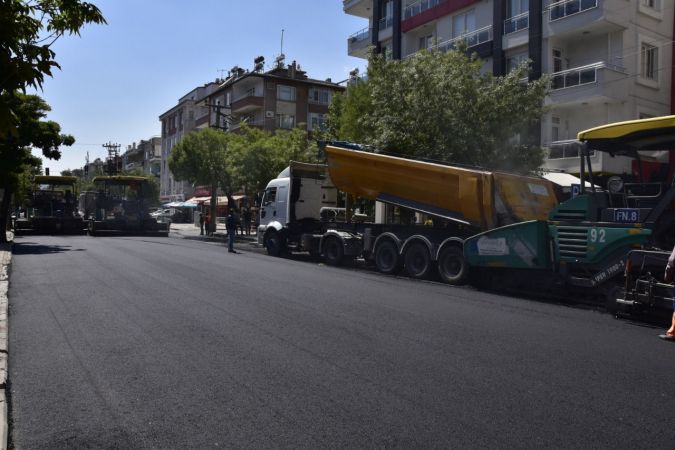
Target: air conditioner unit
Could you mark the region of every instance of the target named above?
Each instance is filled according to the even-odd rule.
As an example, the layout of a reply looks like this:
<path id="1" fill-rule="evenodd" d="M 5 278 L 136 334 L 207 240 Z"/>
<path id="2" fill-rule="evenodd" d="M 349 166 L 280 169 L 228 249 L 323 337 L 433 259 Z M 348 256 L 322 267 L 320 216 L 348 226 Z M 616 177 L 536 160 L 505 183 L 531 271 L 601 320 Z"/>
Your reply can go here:
<path id="1" fill-rule="evenodd" d="M 265 117 L 268 118 L 273 118 L 274 116 L 274 111 L 269 111 L 269 110 L 265 112 Z"/>

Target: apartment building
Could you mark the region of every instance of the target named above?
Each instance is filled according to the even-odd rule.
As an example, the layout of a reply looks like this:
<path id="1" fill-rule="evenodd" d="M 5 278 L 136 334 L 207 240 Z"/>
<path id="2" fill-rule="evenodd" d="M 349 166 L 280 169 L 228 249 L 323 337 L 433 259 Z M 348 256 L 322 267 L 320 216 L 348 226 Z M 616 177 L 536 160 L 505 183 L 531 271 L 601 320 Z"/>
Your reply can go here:
<path id="1" fill-rule="evenodd" d="M 284 64 L 283 57 L 278 57 L 271 70 L 263 72 L 264 60 L 258 57 L 254 62 L 254 70 L 248 71 L 236 66 L 230 70 L 228 76 L 220 86 L 206 97 L 209 107 L 209 126 L 218 128 L 231 132 L 237 132 L 243 123 L 269 131 L 280 129 L 291 129 L 301 125 L 310 132 L 320 129 L 324 123 L 324 118 L 335 92 L 343 91 L 344 87 L 330 79 L 324 80 L 310 79 L 295 61 L 288 65 Z"/>
<path id="2" fill-rule="evenodd" d="M 159 116 L 161 124 L 161 149 L 159 174 L 160 172 L 160 198 L 162 202 L 183 201 L 192 195 L 193 187 L 185 181 L 176 181 L 168 166 L 168 159 L 173 148 L 184 135 L 195 129 L 203 128 L 208 126 L 209 111 L 204 102 L 205 98 L 220 86 L 221 80 L 217 80 L 196 88 L 179 99 L 177 104 Z"/>
<path id="3" fill-rule="evenodd" d="M 153 137 L 148 140 L 143 140 L 139 141 L 138 146 L 135 142 L 127 146 L 127 149 L 122 156 L 123 160 L 123 166 L 126 171 L 140 170 L 146 175 L 151 175 L 159 178 L 161 173 L 161 137 Z"/>
<path id="4" fill-rule="evenodd" d="M 503 75 L 527 58 L 531 61 L 531 80 L 546 74 L 551 78 L 551 91 L 545 102 L 551 108 L 542 119 L 538 139 L 545 148 L 555 141 L 575 138 L 578 131 L 606 123 L 675 113 L 675 93 L 673 89 L 673 32 L 675 9 L 673 0 L 343 0 L 344 13 L 368 19 L 367 26 L 348 37 L 348 54 L 366 59 L 370 48 L 388 58 L 403 59 L 422 49 L 435 48 L 443 52 L 463 41 L 484 60 L 483 70 Z M 580 170 L 578 156 L 564 147 L 553 146 L 544 168 L 576 173 Z M 636 170 L 626 158 L 613 158 L 605 154 L 593 154 L 591 162 L 595 171 L 607 174 L 628 174 Z M 653 163 L 670 163 L 665 154 Z"/>

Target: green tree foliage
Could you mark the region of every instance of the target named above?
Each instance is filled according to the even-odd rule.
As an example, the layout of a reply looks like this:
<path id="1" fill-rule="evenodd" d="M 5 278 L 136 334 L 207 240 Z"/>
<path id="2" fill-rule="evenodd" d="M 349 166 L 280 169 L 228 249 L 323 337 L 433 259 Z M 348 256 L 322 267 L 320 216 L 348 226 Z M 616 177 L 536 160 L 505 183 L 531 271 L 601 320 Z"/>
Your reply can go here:
<path id="1" fill-rule="evenodd" d="M 330 136 L 337 139 L 361 143 L 368 142 L 375 133 L 372 122 L 366 119 L 375 115 L 374 104 L 372 100 L 372 83 L 364 82 L 359 82 L 352 85 L 343 93 L 339 93 L 335 94 L 329 108 L 329 113 L 327 119 L 327 131 Z"/>
<path id="2" fill-rule="evenodd" d="M 264 190 L 268 181 L 276 177 L 288 164 L 290 160 L 306 162 L 316 161 L 317 149 L 316 143 L 308 140 L 307 132 L 299 128 L 288 130 L 277 130 L 275 134 L 259 129 L 244 125 L 239 134 L 233 134 L 231 140 L 230 153 L 232 184 L 248 192 L 258 192 Z"/>
<path id="3" fill-rule="evenodd" d="M 0 140 L 4 140 L 11 134 L 16 132 L 15 126 L 18 120 L 12 99 L 17 92 L 25 92 L 27 87 L 41 88 L 45 76 L 52 76 L 53 68 L 60 68 L 55 59 L 55 53 L 51 48 L 55 41 L 65 34 L 78 34 L 81 27 L 88 23 L 102 24 L 106 22 L 97 6 L 78 0 L 0 0 L 0 95 Z"/>
<path id="4" fill-rule="evenodd" d="M 43 120 L 51 107 L 42 99 L 36 95 L 14 94 L 10 102 L 16 118 L 16 134 L 0 141 L 0 181 L 4 190 L 3 198 L 0 207 L 0 224 L 7 224 L 12 196 L 19 185 L 19 176 L 25 172 L 27 166 L 34 167 L 38 163 L 31 153 L 31 147 L 40 148 L 44 156 L 53 159 L 59 159 L 61 154 L 60 146 L 70 146 L 76 141 L 72 136 L 61 134 L 59 123 Z M 5 232 L 0 232 L 0 242 L 4 242 L 6 238 Z"/>
<path id="5" fill-rule="evenodd" d="M 230 135 L 222 131 L 211 128 L 207 128 L 190 132 L 179 141 L 173 148 L 169 157 L 169 168 L 177 180 L 184 180 L 196 185 L 207 185 L 211 187 L 211 217 L 216 217 L 217 195 L 217 189 L 220 185 L 228 195 L 228 201 L 231 201 L 232 190 L 231 185 L 231 170 L 228 155 L 228 148 L 230 140 Z M 212 232 L 216 222 L 211 221 Z"/>
<path id="6" fill-rule="evenodd" d="M 423 158 L 525 173 L 537 169 L 543 161 L 543 152 L 537 143 L 528 142 L 528 133 L 541 117 L 547 83 L 545 79 L 527 83 L 522 81 L 527 75 L 527 68 L 525 64 L 505 76 L 496 77 L 489 73 L 481 74 L 481 61 L 460 51 L 439 52 L 435 51 L 423 51 L 413 57 L 400 61 L 386 61 L 380 56 L 371 57 L 367 78 L 348 88 L 343 97 L 332 105 L 328 118 L 328 129 L 333 138 L 354 141 L 374 146 L 378 150 L 415 158 Z"/>

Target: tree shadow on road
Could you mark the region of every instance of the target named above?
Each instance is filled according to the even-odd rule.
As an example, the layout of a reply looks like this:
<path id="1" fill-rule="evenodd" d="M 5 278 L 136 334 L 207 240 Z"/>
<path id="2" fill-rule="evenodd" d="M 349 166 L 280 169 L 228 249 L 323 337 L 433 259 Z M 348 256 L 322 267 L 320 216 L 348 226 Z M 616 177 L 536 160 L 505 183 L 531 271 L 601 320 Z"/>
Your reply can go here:
<path id="1" fill-rule="evenodd" d="M 15 255 L 40 255 L 60 253 L 71 251 L 86 251 L 82 248 L 77 248 L 73 249 L 72 246 L 52 245 L 45 245 L 32 242 L 26 242 L 16 243 L 15 241 L 12 252 Z"/>

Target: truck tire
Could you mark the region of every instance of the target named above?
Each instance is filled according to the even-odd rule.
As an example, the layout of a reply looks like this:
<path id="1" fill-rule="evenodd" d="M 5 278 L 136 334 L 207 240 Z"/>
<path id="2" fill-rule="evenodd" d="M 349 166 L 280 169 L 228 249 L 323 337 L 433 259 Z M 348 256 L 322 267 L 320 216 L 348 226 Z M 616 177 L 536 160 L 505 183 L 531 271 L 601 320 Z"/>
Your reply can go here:
<path id="1" fill-rule="evenodd" d="M 323 249 L 324 261 L 328 264 L 333 266 L 337 266 L 341 265 L 344 261 L 344 247 L 342 243 L 339 238 L 333 237 L 328 237 L 325 241 L 323 245 Z"/>
<path id="2" fill-rule="evenodd" d="M 438 271 L 441 278 L 444 282 L 455 285 L 463 284 L 466 280 L 468 275 L 468 268 L 461 249 L 455 246 L 450 246 L 443 249 L 440 254 L 438 260 Z"/>
<path id="3" fill-rule="evenodd" d="M 413 278 L 420 279 L 427 279 L 432 269 L 432 262 L 430 253 L 427 246 L 421 242 L 414 242 L 406 249 L 404 259 L 404 269 L 407 275 Z"/>
<path id="4" fill-rule="evenodd" d="M 275 231 L 271 231 L 268 235 L 266 241 L 266 248 L 268 255 L 276 257 L 280 256 L 284 253 L 285 247 L 282 238 L 279 233 Z"/>
<path id="5" fill-rule="evenodd" d="M 391 240 L 385 240 L 379 243 L 375 251 L 375 263 L 377 268 L 381 273 L 390 274 L 396 273 L 400 267 L 400 260 L 397 247 Z"/>

